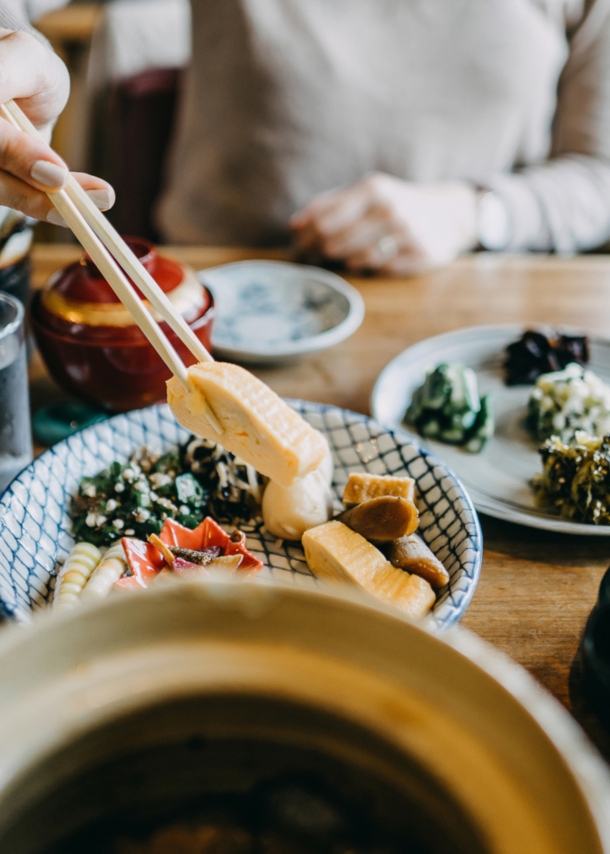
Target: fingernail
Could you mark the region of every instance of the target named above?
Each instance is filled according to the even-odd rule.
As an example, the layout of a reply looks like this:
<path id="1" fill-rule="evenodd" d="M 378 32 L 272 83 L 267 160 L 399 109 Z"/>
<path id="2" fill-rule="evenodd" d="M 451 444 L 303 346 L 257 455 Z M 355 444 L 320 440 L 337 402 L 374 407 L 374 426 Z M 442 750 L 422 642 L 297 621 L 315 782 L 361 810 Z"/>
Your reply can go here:
<path id="1" fill-rule="evenodd" d="M 30 173 L 32 178 L 46 187 L 54 189 L 61 189 L 65 184 L 68 179 L 69 174 L 67 169 L 56 164 L 43 160 L 39 160 L 34 163 Z"/>
<path id="2" fill-rule="evenodd" d="M 46 219 L 49 223 L 67 228 L 68 224 L 55 208 L 52 208 L 48 213 Z"/>
<path id="3" fill-rule="evenodd" d="M 115 200 L 115 195 L 113 191 L 104 188 L 102 189 L 90 190 L 86 191 L 88 196 L 98 209 L 105 210 L 111 208 Z"/>

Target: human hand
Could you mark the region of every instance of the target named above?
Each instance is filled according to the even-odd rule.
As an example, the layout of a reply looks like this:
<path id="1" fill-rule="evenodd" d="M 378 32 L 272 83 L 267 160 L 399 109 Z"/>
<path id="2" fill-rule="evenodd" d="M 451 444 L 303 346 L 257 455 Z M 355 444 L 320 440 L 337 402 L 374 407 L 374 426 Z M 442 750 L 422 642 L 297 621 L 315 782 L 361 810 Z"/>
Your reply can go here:
<path id="1" fill-rule="evenodd" d="M 69 94 L 70 82 L 66 67 L 56 55 L 31 35 L 0 28 L 0 104 L 13 99 L 48 140 L 53 122 L 65 106 Z M 18 210 L 31 217 L 61 225 L 66 225 L 45 194 L 64 188 L 70 174 L 65 163 L 44 141 L 23 133 L 15 128 L 7 121 L 0 118 L 0 204 Z M 81 173 L 75 173 L 76 178 L 99 209 L 106 210 L 114 204 L 114 192 L 111 186 L 101 179 Z"/>
<path id="2" fill-rule="evenodd" d="M 461 253 L 476 246 L 476 190 L 466 182 L 452 181 L 419 184 L 405 181 L 383 173 L 373 173 L 349 187 L 331 191 L 316 197 L 290 220 L 297 250 L 304 256 L 321 255 L 327 259 L 342 261 L 351 270 L 371 270 L 398 275 L 417 274 L 448 263 Z"/>

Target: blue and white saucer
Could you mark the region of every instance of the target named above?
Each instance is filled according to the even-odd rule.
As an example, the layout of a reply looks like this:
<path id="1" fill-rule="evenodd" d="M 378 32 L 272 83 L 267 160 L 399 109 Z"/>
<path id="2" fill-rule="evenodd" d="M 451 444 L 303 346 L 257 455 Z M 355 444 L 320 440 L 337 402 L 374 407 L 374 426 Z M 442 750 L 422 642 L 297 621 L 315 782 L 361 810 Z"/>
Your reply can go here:
<path id="1" fill-rule="evenodd" d="M 362 323 L 365 311 L 363 299 L 357 290 L 336 274 L 320 268 L 276 261 L 248 260 L 203 270 L 198 273 L 199 280 L 213 293 L 216 306 L 216 316 L 212 337 L 213 350 L 221 359 L 260 364 L 279 362 L 333 346 L 353 334 Z"/>

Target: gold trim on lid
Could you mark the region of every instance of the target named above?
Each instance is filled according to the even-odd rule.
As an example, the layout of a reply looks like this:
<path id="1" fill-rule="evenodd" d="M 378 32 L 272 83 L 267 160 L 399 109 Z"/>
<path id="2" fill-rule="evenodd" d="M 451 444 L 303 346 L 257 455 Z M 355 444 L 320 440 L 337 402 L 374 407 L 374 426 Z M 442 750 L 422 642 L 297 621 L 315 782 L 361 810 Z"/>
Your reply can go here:
<path id="1" fill-rule="evenodd" d="M 98 327 L 104 326 L 113 327 L 127 327 L 136 325 L 131 315 L 121 303 L 87 303 L 68 300 L 51 288 L 47 288 L 42 295 L 42 304 L 48 312 L 70 323 Z M 193 314 L 201 309 L 205 303 L 204 288 L 190 268 L 185 268 L 185 277 L 182 283 L 166 295 L 179 314 L 185 316 Z M 147 300 L 142 301 L 157 322 L 163 320 Z"/>

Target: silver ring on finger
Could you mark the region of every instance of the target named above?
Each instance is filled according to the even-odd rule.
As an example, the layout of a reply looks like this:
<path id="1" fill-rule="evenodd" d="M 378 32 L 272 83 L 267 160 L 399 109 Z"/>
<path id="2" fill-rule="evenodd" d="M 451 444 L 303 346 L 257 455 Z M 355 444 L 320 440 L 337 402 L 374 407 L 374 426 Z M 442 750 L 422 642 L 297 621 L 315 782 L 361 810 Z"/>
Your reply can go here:
<path id="1" fill-rule="evenodd" d="M 396 238 L 390 235 L 385 235 L 378 240 L 376 244 L 376 248 L 380 256 L 386 261 L 392 260 L 394 258 L 398 255 L 399 247 Z"/>

